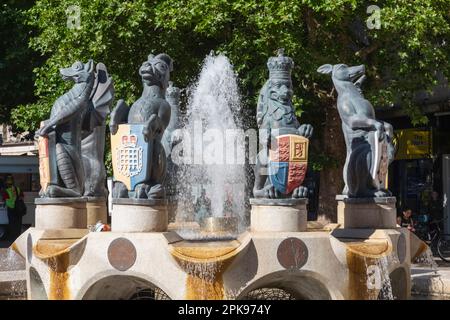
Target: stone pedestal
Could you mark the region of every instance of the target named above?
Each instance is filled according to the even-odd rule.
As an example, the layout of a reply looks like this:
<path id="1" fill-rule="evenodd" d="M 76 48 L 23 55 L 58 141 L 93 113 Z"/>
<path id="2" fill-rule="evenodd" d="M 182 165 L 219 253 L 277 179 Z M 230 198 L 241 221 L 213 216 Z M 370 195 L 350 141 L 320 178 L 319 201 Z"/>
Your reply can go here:
<path id="1" fill-rule="evenodd" d="M 307 225 L 307 211 L 306 206 L 309 200 L 305 198 L 299 199 L 264 199 L 254 198 L 249 200 L 252 206 L 251 213 L 251 231 L 256 232 L 293 232 L 306 231 Z"/>
<path id="2" fill-rule="evenodd" d="M 84 198 L 38 198 L 34 200 L 36 205 L 35 218 L 35 227 L 38 229 L 69 229 L 73 228 L 78 229 L 86 229 L 87 225 L 87 215 L 86 204 L 87 200 Z"/>
<path id="3" fill-rule="evenodd" d="M 396 197 L 364 198 L 349 198 L 345 196 L 339 195 L 335 198 L 338 202 L 337 214 L 338 218 L 338 223 L 344 228 L 362 228 L 385 229 L 392 229 L 396 228 Z"/>
<path id="4" fill-rule="evenodd" d="M 100 220 L 103 224 L 107 224 L 108 217 L 107 202 L 106 198 L 102 197 L 88 197 L 87 200 L 86 204 L 87 214 L 87 226 L 91 225 L 95 225 Z"/>
<path id="5" fill-rule="evenodd" d="M 113 199 L 113 207 L 111 228 L 113 232 L 162 232 L 167 231 L 168 223 L 168 219 L 167 200 L 131 199 Z"/>

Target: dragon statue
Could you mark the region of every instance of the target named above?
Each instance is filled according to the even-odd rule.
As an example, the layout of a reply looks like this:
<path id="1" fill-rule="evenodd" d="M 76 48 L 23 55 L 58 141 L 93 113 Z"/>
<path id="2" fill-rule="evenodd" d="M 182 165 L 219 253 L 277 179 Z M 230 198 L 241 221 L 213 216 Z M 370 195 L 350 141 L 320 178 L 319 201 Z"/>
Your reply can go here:
<path id="1" fill-rule="evenodd" d="M 114 95 L 114 89 L 103 64 L 99 63 L 96 69 L 93 60 L 89 60 L 86 64 L 77 60 L 71 67 L 59 69 L 64 80 L 75 82 L 74 86 L 66 93 L 58 98 L 53 105 L 51 110 L 50 119 L 42 121 L 40 129 L 35 133 L 39 140 L 39 150 L 41 185 L 40 196 L 46 198 L 69 197 L 69 198 L 104 193 L 104 170 L 102 176 L 103 160 L 102 136 L 96 127 L 101 127 L 107 114 Z M 83 159 L 90 158 L 88 162 Z M 92 187 L 95 183 L 96 187 Z"/>

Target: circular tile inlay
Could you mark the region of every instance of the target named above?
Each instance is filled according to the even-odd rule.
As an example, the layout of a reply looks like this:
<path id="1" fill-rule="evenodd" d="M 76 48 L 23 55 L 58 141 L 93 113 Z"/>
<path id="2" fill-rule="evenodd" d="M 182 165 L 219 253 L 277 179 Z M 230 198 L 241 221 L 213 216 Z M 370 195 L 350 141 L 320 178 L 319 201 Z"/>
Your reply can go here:
<path id="1" fill-rule="evenodd" d="M 277 253 L 277 257 L 280 264 L 286 269 L 298 269 L 305 265 L 308 259 L 308 251 L 307 247 L 303 241 L 297 238 L 292 237 L 286 239 L 281 242 L 278 248 Z"/>
<path id="2" fill-rule="evenodd" d="M 125 238 L 117 238 L 111 242 L 108 248 L 108 259 L 111 265 L 116 269 L 120 271 L 125 271 L 132 267 L 136 260 L 136 256 L 137 256 L 135 247 L 131 241 Z"/>
<path id="3" fill-rule="evenodd" d="M 406 250 L 407 250 L 406 246 L 406 242 L 405 235 L 403 234 L 401 234 L 398 239 L 397 246 L 397 252 L 398 258 L 400 263 L 404 263 L 406 255 Z"/>

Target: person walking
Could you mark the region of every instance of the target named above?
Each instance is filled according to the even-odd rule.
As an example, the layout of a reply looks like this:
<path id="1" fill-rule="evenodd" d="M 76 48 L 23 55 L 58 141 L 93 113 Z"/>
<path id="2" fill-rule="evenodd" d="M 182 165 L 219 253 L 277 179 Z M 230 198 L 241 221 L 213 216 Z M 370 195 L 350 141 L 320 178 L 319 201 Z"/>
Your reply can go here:
<path id="1" fill-rule="evenodd" d="M 7 209 L 9 222 L 8 235 L 9 239 L 13 241 L 20 236 L 22 227 L 22 214 L 16 211 L 16 200 L 19 199 L 23 200 L 23 192 L 18 187 L 14 185 L 14 179 L 10 174 L 6 179 L 6 187 L 3 193 L 3 199 L 5 203 Z"/>

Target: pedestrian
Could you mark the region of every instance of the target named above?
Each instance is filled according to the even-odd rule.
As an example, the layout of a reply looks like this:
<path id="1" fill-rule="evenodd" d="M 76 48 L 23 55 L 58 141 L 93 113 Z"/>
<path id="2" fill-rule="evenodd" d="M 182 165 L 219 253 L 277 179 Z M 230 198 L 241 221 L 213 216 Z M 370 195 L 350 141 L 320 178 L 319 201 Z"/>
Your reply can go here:
<path id="1" fill-rule="evenodd" d="M 397 221 L 400 226 L 408 229 L 412 232 L 415 232 L 415 224 L 412 218 L 412 210 L 409 208 L 405 208 L 403 211 L 401 216 L 397 218 Z"/>
<path id="2" fill-rule="evenodd" d="M 13 177 L 10 175 L 6 177 L 6 187 L 2 193 L 5 204 L 7 209 L 9 222 L 8 229 L 8 235 L 9 239 L 13 241 L 20 236 L 22 228 L 22 214 L 17 212 L 16 207 L 16 200 L 19 199 L 23 200 L 23 192 L 16 186 L 15 186 Z"/>

